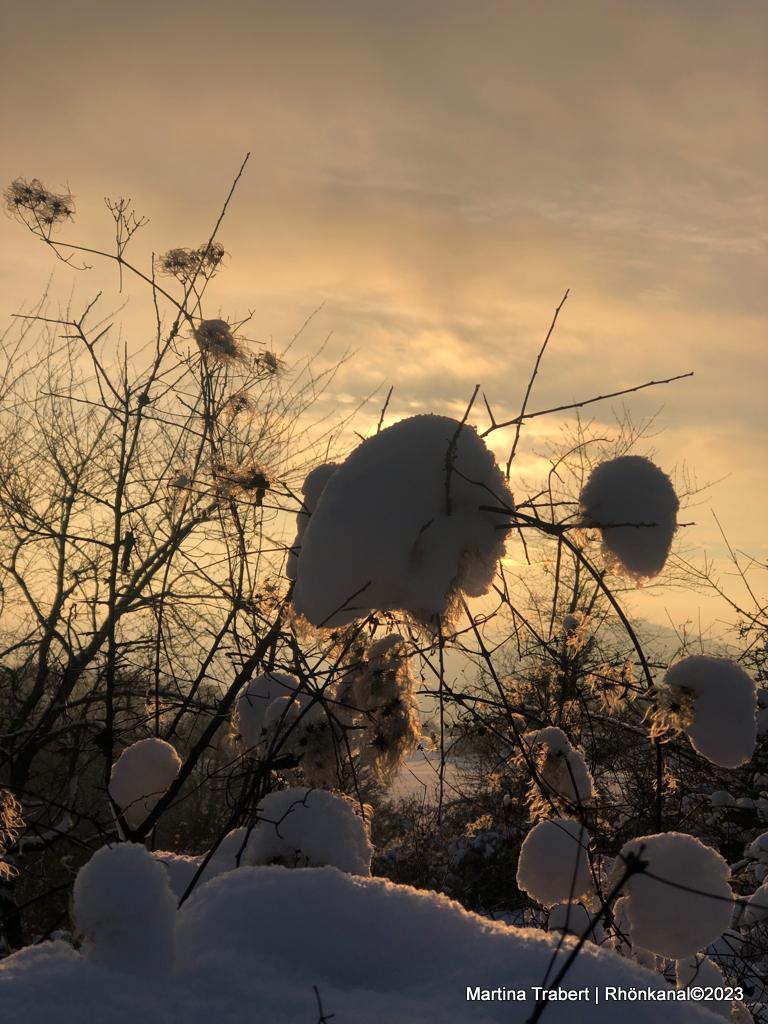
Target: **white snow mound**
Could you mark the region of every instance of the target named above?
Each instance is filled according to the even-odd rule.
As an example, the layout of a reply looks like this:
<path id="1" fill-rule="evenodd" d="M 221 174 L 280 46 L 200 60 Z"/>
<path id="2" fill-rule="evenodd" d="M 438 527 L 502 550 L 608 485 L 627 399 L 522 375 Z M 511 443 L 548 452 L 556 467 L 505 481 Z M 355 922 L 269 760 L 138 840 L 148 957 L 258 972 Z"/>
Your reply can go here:
<path id="1" fill-rule="evenodd" d="M 679 501 L 669 477 L 649 459 L 635 455 L 626 455 L 599 464 L 592 472 L 581 493 L 580 504 L 584 524 L 600 529 L 604 554 L 610 562 L 617 563 L 631 575 L 637 578 L 653 577 L 661 571 L 667 559 L 675 531 Z"/>
<path id="2" fill-rule="evenodd" d="M 443 896 L 375 879 L 351 877 L 330 868 L 293 871 L 280 867 L 245 867 L 213 879 L 190 897 L 177 914 L 177 971 L 167 979 L 141 978 L 97 966 L 62 942 L 39 944 L 0 961 L 0 1020 L 39 1024 L 61 1019 L 64 1006 L 70 1021 L 107 1021 L 111 1024 L 166 1024 L 177 1020 L 189 1024 L 249 1024 L 256 1021 L 278 1024 L 306 1024 L 319 1018 L 314 985 L 322 999 L 323 1012 L 341 1024 L 411 1024 L 432 1019 L 446 1024 L 524 1024 L 534 1008 L 531 986 L 557 972 L 570 951 L 571 939 L 558 950 L 558 936 L 512 927 L 475 916 Z M 664 979 L 591 944 L 581 951 L 567 977 L 568 988 L 614 985 L 638 989 L 670 990 Z M 627 1024 L 649 1024 L 649 1004 L 658 1009 L 658 1019 L 673 1024 L 715 1024 L 717 1019 L 690 1003 L 626 1003 L 622 1003 L 621 1020 Z M 549 1004 L 545 1019 L 555 1024 L 613 1024 L 617 1017 L 615 1004 L 562 1001 Z M 467 990 L 500 988 L 525 991 L 526 1000 L 468 1001 Z"/>
<path id="3" fill-rule="evenodd" d="M 480 506 L 512 506 L 512 498 L 494 457 L 472 427 L 439 415 L 419 415 L 399 422 L 362 442 L 328 479 L 302 537 L 293 598 L 295 608 L 315 626 L 334 627 L 344 625 L 372 610 L 403 610 L 430 624 L 446 613 L 459 591 L 474 597 L 487 592 L 504 549 L 504 515 L 480 510 Z"/>

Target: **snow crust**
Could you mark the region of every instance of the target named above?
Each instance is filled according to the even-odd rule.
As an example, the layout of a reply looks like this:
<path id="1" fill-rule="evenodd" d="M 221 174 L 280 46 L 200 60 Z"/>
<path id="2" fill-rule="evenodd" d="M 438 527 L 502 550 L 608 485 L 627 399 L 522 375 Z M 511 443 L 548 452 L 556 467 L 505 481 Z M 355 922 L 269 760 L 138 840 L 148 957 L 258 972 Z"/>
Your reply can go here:
<path id="1" fill-rule="evenodd" d="M 683 709 L 685 731 L 694 749 L 711 762 L 724 768 L 735 768 L 751 760 L 756 744 L 756 718 L 757 704 L 755 683 L 739 664 L 729 659 L 703 655 L 693 655 L 682 659 L 667 669 L 661 694 L 667 707 L 672 701 Z"/>
<path id="2" fill-rule="evenodd" d="M 339 1024 L 415 1024 L 433 1020 L 449 1024 L 524 1024 L 534 1008 L 530 985 L 540 984 L 554 956 L 553 972 L 570 952 L 570 939 L 555 953 L 559 936 L 509 926 L 473 915 L 443 896 L 375 879 L 352 877 L 330 868 L 293 871 L 280 867 L 246 867 L 217 877 L 195 892 L 176 915 L 176 970 L 169 978 L 137 977 L 99 965 L 62 942 L 42 943 L 0 961 L 0 1020 L 28 1024 L 46 1024 L 61 1018 L 63 1006 L 72 1021 L 107 1021 L 111 1024 L 212 1024 L 251 1024 L 306 1024 L 319 1018 L 313 985 L 318 987 L 325 1011 Z M 606 950 L 587 943 L 568 975 L 569 986 L 612 985 L 660 990 L 669 987 L 663 979 Z M 621 1003 L 621 1019 L 629 1024 L 649 1024 L 649 1007 L 660 1010 L 658 1019 L 677 1024 L 713 1024 L 717 1019 L 690 1003 Z M 555 1024 L 616 1024 L 617 1006 L 600 1002 L 552 1002 L 546 1017 Z M 490 989 L 502 986 L 529 991 L 526 1002 L 468 1003 L 467 985 Z"/>
<path id="3" fill-rule="evenodd" d="M 589 834 L 579 822 L 571 819 L 556 818 L 540 822 L 529 831 L 521 847 L 517 871 L 517 885 L 544 907 L 576 901 L 591 889 L 591 879 L 587 852 L 590 839 Z"/>
<path id="4" fill-rule="evenodd" d="M 124 749 L 112 767 L 109 786 L 109 792 L 113 800 L 120 808 L 129 828 L 135 828 L 143 822 L 176 778 L 181 767 L 181 761 L 174 747 L 162 739 L 151 737 L 136 742 Z"/>
<path id="5" fill-rule="evenodd" d="M 504 549 L 504 515 L 480 510 L 480 506 L 512 505 L 512 499 L 495 459 L 472 427 L 438 415 L 420 415 L 401 421 L 362 442 L 329 477 L 302 537 L 293 598 L 295 609 L 315 626 L 334 627 L 345 625 L 373 609 L 405 611 L 430 624 L 447 613 L 457 593 L 477 596 L 487 592 Z"/>
<path id="6" fill-rule="evenodd" d="M 716 940 L 729 927 L 733 906 L 733 896 L 729 883 L 730 869 L 721 855 L 692 836 L 672 832 L 637 838 L 624 845 L 613 869 L 611 885 L 616 885 L 624 869 L 623 859 L 634 853 L 647 864 L 646 870 L 629 878 L 625 884 L 626 903 L 622 902 L 632 942 L 658 955 L 678 959 L 692 956 Z"/>
<path id="7" fill-rule="evenodd" d="M 649 459 L 635 455 L 626 455 L 602 463 L 593 470 L 580 495 L 581 511 L 585 525 L 597 527 L 601 534 L 603 551 L 609 562 L 616 563 L 635 578 L 653 577 L 661 571 L 667 559 L 675 531 L 679 501 L 669 477 Z"/>
<path id="8" fill-rule="evenodd" d="M 174 954 L 174 937 L 176 902 L 170 890 L 165 872 L 159 863 L 141 844 L 121 843 L 99 849 L 76 876 L 73 894 L 73 908 L 76 927 L 83 938 L 85 955 L 101 965 L 138 975 L 165 973 L 171 968 Z"/>
<path id="9" fill-rule="evenodd" d="M 318 789 L 294 788 L 269 794 L 261 801 L 257 811 L 259 819 L 251 834 L 243 861 L 249 865 L 280 863 L 292 867 L 315 867 L 329 865 L 354 875 L 370 875 L 370 865 L 373 852 L 365 823 L 356 812 L 350 799 Z"/>

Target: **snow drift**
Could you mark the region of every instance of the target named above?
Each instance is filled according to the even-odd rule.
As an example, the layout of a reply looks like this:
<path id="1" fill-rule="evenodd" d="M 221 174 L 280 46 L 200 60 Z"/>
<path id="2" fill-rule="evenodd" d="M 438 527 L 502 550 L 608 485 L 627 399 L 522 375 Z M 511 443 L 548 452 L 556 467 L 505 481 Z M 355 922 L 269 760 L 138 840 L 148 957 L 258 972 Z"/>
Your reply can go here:
<path id="1" fill-rule="evenodd" d="M 508 926 L 473 915 L 445 897 L 376 879 L 351 877 L 328 867 L 295 871 L 280 867 L 244 867 L 217 877 L 195 892 L 176 915 L 176 966 L 174 974 L 161 980 L 146 974 L 138 985 L 135 975 L 97 965 L 60 940 L 30 947 L 0 962 L 0 1020 L 44 1024 L 60 1018 L 63 1006 L 72 1021 L 107 1020 L 112 1024 L 168 1024 L 169 1020 L 192 1024 L 246 1024 L 263 1021 L 278 1024 L 306 1024 L 319 1018 L 314 985 L 322 1000 L 324 1013 L 340 1024 L 407 1024 L 434 1019 L 444 1024 L 524 1024 L 534 1006 L 531 988 L 556 971 L 571 949 L 569 939 L 557 953 L 558 936 Z M 661 977 L 592 944 L 581 952 L 568 976 L 568 987 L 611 985 L 658 990 L 670 988 Z M 552 1002 L 545 1018 L 555 1024 L 614 1024 L 617 1006 L 600 1002 Z M 649 1004 L 669 1024 L 704 1024 L 718 1020 L 690 1003 Z M 526 1001 L 468 1002 L 466 988 L 491 989 L 525 989 Z M 621 1018 L 629 1024 L 648 1024 L 648 1003 L 621 1003 Z M 125 890 L 130 889 L 130 876 L 122 879 Z"/>
<path id="2" fill-rule="evenodd" d="M 504 549 L 504 515 L 479 510 L 481 505 L 512 505 L 512 499 L 495 459 L 472 427 L 441 415 L 419 415 L 399 422 L 362 442 L 328 479 L 301 539 L 293 598 L 295 609 L 315 626 L 334 627 L 344 625 L 374 609 L 406 611 L 430 625 L 449 611 L 453 599 L 460 593 L 476 596 L 487 592 Z"/>

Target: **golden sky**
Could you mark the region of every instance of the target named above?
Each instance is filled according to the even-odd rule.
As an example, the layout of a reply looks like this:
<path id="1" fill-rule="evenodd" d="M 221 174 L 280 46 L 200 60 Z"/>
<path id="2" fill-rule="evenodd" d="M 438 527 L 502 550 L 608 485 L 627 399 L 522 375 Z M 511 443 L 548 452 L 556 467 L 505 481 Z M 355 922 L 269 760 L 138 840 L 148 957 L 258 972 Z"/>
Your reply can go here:
<path id="1" fill-rule="evenodd" d="M 123 3 L 40 0 L 2 7 L 2 177 L 37 176 L 52 188 L 68 185 L 77 198 L 78 218 L 62 237 L 108 243 L 110 228 L 102 196 L 126 194 L 151 221 L 133 255 L 203 242 L 245 150 L 252 159 L 220 238 L 230 254 L 229 268 L 209 295 L 222 315 L 235 320 L 255 310 L 248 332 L 280 348 L 313 309 L 324 303 L 308 334 L 309 349 L 332 330 L 329 357 L 354 349 L 328 400 L 340 408 L 393 383 L 392 414 L 463 409 L 476 383 L 482 383 L 500 418 L 516 413 L 534 355 L 564 289 L 572 291 L 533 398 L 539 408 L 693 369 L 695 378 L 630 400 L 636 419 L 657 411 L 663 432 L 645 446 L 669 472 L 690 468 L 700 482 L 719 480 L 689 517 L 699 524 L 686 542 L 721 555 L 711 509 L 716 510 L 735 545 L 766 559 L 766 206 L 768 59 L 768 5 L 750 0 L 577 0 L 502 2 L 315 0 Z M 40 295 L 53 268 L 49 253 L 8 218 L 1 218 L 0 302 L 3 319 Z M 87 298 L 105 279 L 57 266 L 52 294 Z M 541 422 L 524 449 L 520 468 L 535 473 Z M 122 318 L 129 340 L 142 333 L 129 290 Z M 700 598 L 673 600 L 674 616 L 695 618 Z M 597 421 L 612 422 L 611 404 L 592 408 Z"/>

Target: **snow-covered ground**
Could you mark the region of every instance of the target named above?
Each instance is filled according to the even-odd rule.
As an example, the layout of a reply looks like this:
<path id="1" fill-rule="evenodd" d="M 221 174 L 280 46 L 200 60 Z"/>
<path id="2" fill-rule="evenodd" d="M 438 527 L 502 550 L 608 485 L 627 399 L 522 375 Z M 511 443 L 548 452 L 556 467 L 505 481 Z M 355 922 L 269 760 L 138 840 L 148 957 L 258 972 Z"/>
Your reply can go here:
<path id="1" fill-rule="evenodd" d="M 143 851 L 147 861 L 121 879 L 102 871 L 82 897 L 88 938 L 79 951 L 61 940 L 29 947 L 0 963 L 0 1019 L 5 1024 L 48 1024 L 52 1021 L 159 1024 L 314 1024 L 321 1018 L 316 991 L 332 1024 L 502 1024 L 523 1024 L 533 1011 L 537 987 L 553 976 L 570 949 L 569 939 L 552 962 L 558 940 L 539 931 L 516 929 L 472 915 L 447 898 L 376 879 L 348 876 L 333 868 L 242 867 L 207 881 L 176 913 L 158 890 L 158 880 L 165 882 L 165 868 Z M 604 1022 L 699 1024 L 719 1019 L 688 1002 L 606 1002 L 605 986 L 652 992 L 673 990 L 659 975 L 592 945 L 581 952 L 564 984 L 580 998 L 549 1004 L 544 1023 L 597 1024 Z M 515 992 L 517 999 L 469 1000 L 467 990 Z M 98 888 L 107 885 L 112 916 L 106 921 L 98 919 Z M 152 936 L 147 933 L 149 916 L 170 920 L 174 928 Z M 124 886 L 123 919 L 116 917 L 115 887 Z M 154 963 L 149 970 L 145 950 L 151 937 Z M 120 952 L 120 961 L 104 956 L 105 946 Z"/>

